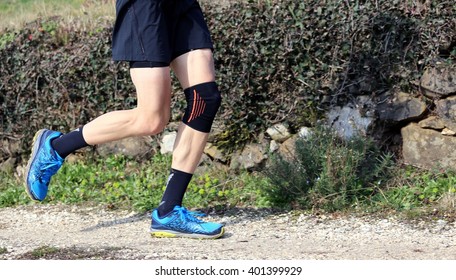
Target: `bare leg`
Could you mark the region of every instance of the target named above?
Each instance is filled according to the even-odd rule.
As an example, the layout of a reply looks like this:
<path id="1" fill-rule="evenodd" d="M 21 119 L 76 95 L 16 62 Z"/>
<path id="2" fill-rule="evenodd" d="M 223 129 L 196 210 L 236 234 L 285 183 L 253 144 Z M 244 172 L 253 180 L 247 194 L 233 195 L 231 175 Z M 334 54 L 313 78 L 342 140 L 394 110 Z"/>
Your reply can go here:
<path id="1" fill-rule="evenodd" d="M 116 111 L 107 113 L 95 119 L 84 126 L 83 135 L 86 142 L 90 145 L 100 144 L 125 138 L 130 136 L 153 135 L 161 132 L 169 121 L 170 113 L 171 86 L 170 71 L 168 67 L 161 67 L 157 68 L 135 68 L 130 70 L 131 77 L 137 92 L 137 107 L 133 109 Z"/>
<path id="2" fill-rule="evenodd" d="M 203 83 L 215 81 L 215 72 L 212 51 L 207 48 L 202 50 L 194 50 L 178 57 L 172 62 L 171 66 L 180 82 L 181 86 L 185 89 L 192 86 Z M 206 144 L 208 133 L 204 133 L 196 130 L 182 123 L 181 123 L 174 146 L 172 168 L 193 174 L 199 162 Z"/>

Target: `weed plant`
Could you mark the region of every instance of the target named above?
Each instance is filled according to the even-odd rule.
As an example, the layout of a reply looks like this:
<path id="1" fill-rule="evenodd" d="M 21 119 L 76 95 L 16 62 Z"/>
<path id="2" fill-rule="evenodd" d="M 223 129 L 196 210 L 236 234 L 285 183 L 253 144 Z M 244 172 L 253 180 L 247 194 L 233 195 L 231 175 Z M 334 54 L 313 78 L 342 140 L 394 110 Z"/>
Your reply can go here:
<path id="1" fill-rule="evenodd" d="M 454 211 L 456 203 L 456 172 L 445 170 L 424 170 L 411 166 L 395 167 L 393 179 L 383 191 L 378 193 L 369 200 L 369 206 L 377 210 L 382 209 L 392 209 L 401 211 L 413 210 L 419 208 L 441 209 L 447 211 Z"/>
<path id="2" fill-rule="evenodd" d="M 108 209 L 132 209 L 138 211 L 148 211 L 157 206 L 164 191 L 171 161 L 171 156 L 156 155 L 147 161 L 140 162 L 121 156 L 112 156 L 105 158 L 90 158 L 72 163 L 66 162 L 51 181 L 48 195 L 44 203 L 80 204 L 88 203 L 105 205 Z M 268 200 L 261 197 L 259 186 L 267 184 L 266 179 L 259 174 L 245 172 L 235 173 L 211 165 L 202 167 L 201 172 L 195 175 L 184 198 L 184 205 L 190 208 L 197 208 L 243 206 L 265 206 Z M 31 203 L 24 189 L 22 179 L 9 174 L 3 173 L 0 177 L 0 207 L 4 207 Z"/>
<path id="3" fill-rule="evenodd" d="M 378 187 L 390 178 L 390 171 L 394 164 L 391 155 L 382 153 L 376 144 L 371 140 L 360 136 L 344 141 L 328 128 L 317 127 L 308 138 L 296 140 L 295 151 L 292 157 L 279 154 L 273 156 L 271 165 L 265 170 L 265 174 L 270 178 L 273 186 L 265 190 L 272 204 L 282 206 L 292 206 L 302 208 L 317 208 L 332 211 L 344 209 L 373 195 Z"/>

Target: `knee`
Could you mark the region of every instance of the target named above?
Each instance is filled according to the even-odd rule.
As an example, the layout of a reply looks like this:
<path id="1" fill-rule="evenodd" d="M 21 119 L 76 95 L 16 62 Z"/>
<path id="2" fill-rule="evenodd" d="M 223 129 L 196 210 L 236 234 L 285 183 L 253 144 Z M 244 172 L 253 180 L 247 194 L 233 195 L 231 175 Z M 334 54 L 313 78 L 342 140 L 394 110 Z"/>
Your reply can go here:
<path id="1" fill-rule="evenodd" d="M 221 95 L 215 82 L 206 82 L 208 83 L 199 84 L 186 89 L 185 92 L 187 103 L 187 107 L 183 118 L 183 122 L 194 129 L 206 133 L 210 132 L 212 124 L 215 118 L 222 101 Z"/>
<path id="2" fill-rule="evenodd" d="M 148 115 L 140 115 L 135 118 L 134 127 L 136 132 L 135 134 L 139 136 L 144 136 L 155 135 L 161 133 L 169 122 L 169 114 L 152 114 Z"/>

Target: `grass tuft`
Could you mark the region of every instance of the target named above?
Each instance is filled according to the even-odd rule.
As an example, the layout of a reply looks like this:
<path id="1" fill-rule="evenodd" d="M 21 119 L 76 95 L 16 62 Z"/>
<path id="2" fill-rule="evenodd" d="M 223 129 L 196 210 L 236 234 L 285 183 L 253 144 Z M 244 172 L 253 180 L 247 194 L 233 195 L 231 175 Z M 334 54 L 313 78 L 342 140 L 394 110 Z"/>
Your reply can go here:
<path id="1" fill-rule="evenodd" d="M 7 0 L 0 3 L 0 31 L 7 29 L 10 30 L 18 30 L 26 24 L 41 18 L 62 17 L 65 23 L 77 28 L 92 29 L 102 19 L 114 20 L 115 14 L 115 1 L 111 0 L 67 0 L 63 1 L 59 0 Z"/>

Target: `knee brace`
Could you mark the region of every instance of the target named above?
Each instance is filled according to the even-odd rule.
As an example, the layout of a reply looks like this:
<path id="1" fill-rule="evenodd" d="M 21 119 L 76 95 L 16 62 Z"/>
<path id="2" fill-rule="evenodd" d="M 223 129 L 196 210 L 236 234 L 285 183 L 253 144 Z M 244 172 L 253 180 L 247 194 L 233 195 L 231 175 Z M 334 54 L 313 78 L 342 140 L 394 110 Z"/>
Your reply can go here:
<path id="1" fill-rule="evenodd" d="M 221 104 L 221 95 L 215 82 L 207 82 L 209 83 L 204 83 L 193 86 L 186 89 L 184 91 L 186 97 L 187 105 L 184 116 L 182 120 L 185 124 L 196 130 L 207 133 L 211 132 L 210 131 L 217 112 Z"/>

